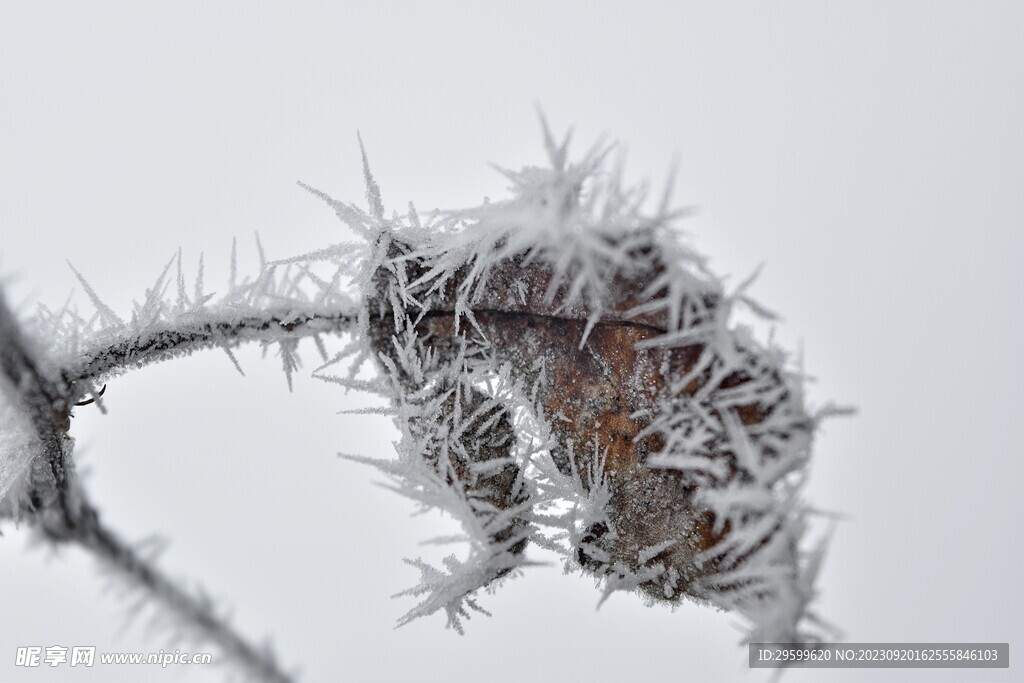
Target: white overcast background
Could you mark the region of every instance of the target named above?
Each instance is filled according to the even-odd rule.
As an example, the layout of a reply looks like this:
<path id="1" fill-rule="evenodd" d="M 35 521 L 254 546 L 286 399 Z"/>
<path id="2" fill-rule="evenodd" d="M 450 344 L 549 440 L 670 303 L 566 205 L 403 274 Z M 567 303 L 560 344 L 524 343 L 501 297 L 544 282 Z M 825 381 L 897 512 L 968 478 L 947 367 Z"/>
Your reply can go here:
<path id="1" fill-rule="evenodd" d="M 256 272 L 255 231 L 272 259 L 286 257 L 348 238 L 329 208 L 295 185 L 298 179 L 348 200 L 364 197 L 356 134 L 360 130 L 388 208 L 457 208 L 504 195 L 506 183 L 487 163 L 516 168 L 545 161 L 534 106 L 540 103 L 557 132 L 574 125 L 580 154 L 602 131 L 628 145 L 628 175 L 660 183 L 678 153 L 677 202 L 701 207 L 684 225 L 716 271 L 738 282 L 764 261 L 755 297 L 784 316 L 775 334 L 789 348 L 803 347 L 812 401 L 856 404 L 859 416 L 825 423 L 806 495 L 816 506 L 845 513 L 821 578 L 819 610 L 852 641 L 1010 641 L 1010 670 L 846 670 L 793 672 L 787 681 L 1024 681 L 1020 531 L 1024 468 L 1020 434 L 1024 207 L 1024 4 L 989 2 L 802 2 L 692 3 L 662 2 L 154 3 L 5 3 L 0 6 L 0 264 L 10 300 L 29 312 L 37 300 L 59 308 L 75 285 L 69 259 L 116 310 L 127 314 L 179 246 L 192 269 L 204 251 L 209 291 L 225 281 L 234 235 L 242 272 Z M 244 379 L 220 352 L 151 367 L 109 382 L 107 414 L 81 407 L 73 423 L 82 470 L 107 522 L 131 541 L 157 532 L 171 542 L 160 563 L 171 575 L 203 583 L 255 640 L 269 635 L 286 667 L 300 669 L 300 681 L 765 680 L 764 672 L 749 672 L 734 617 L 687 604 L 674 612 L 619 593 L 599 610 L 591 579 L 535 567 L 481 601 L 495 616 L 472 619 L 463 638 L 445 630 L 440 614 L 395 631 L 395 622 L 414 602 L 389 598 L 419 578 L 401 559 L 425 552 L 417 543 L 448 528 L 438 515 L 411 517 L 412 504 L 377 485 L 374 470 L 336 458 L 337 451 L 389 457 L 396 432 L 386 419 L 336 415 L 372 400 L 308 378 L 313 353 L 290 395 L 278 359 L 243 351 Z M 216 667 L 15 668 L 17 646 L 96 645 L 100 651 L 155 651 L 168 646 L 165 632 L 125 624 L 126 605 L 82 552 L 29 547 L 26 533 L 6 523 L 0 543 L 0 681 L 220 681 L 226 672 Z"/>

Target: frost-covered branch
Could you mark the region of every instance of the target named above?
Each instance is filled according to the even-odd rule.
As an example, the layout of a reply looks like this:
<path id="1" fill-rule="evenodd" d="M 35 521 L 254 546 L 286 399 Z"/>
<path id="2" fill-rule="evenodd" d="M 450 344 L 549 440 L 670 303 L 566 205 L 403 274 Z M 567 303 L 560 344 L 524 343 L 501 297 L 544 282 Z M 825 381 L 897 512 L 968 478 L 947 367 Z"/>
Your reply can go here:
<path id="1" fill-rule="evenodd" d="M 244 672 L 246 679 L 269 683 L 291 683 L 293 677 L 282 670 L 269 646 L 258 647 L 237 633 L 226 617 L 218 613 L 212 600 L 204 594 L 190 592 L 158 569 L 153 561 L 125 543 L 101 522 L 97 511 L 83 501 L 73 527 L 62 540 L 71 541 L 94 556 L 115 578 L 120 580 L 146 604 L 153 600 L 165 613 L 161 616 L 170 621 L 169 626 L 190 640 L 213 645 L 228 662 Z"/>
<path id="2" fill-rule="evenodd" d="M 355 456 L 391 477 L 392 488 L 425 509 L 441 509 L 461 523 L 462 535 L 436 541 L 464 543 L 465 556 L 448 555 L 441 569 L 417 558 L 407 561 L 422 574 L 418 584 L 398 594 L 420 599 L 399 623 L 441 612 L 460 634 L 471 611 L 484 612 L 477 597 L 532 565 L 530 546 L 559 551 L 567 564 L 598 579 L 602 602 L 618 591 L 638 592 L 648 601 L 675 605 L 687 600 L 731 610 L 746 618 L 750 640 L 792 642 L 823 640 L 829 631 L 811 609 L 826 543 L 807 543 L 814 510 L 801 499 L 815 431 L 822 419 L 843 410 L 810 410 L 803 394 L 804 377 L 784 351 L 736 321 L 737 309 L 770 321 L 775 315 L 747 294 L 753 275 L 731 291 L 677 228 L 688 209 L 673 209 L 669 191 L 649 203 L 647 189 L 624 186 L 621 167 L 606 168 L 610 147 L 598 143 L 576 163 L 569 160 L 568 137 L 557 143 L 541 119 L 548 166 L 502 172 L 511 184 L 510 198 L 455 212 L 388 214 L 361 143 L 367 209 L 302 185 L 325 202 L 362 242 L 339 244 L 270 263 L 260 253 L 260 271 L 255 279 L 237 280 L 234 250 L 228 288 L 216 299 L 205 292 L 202 260 L 193 286 L 186 288 L 180 255 L 170 261 L 125 321 L 78 275 L 95 313 L 41 309 L 27 330 L 0 304 L 0 358 L 7 401 L 0 403 L 0 513 L 26 517 L 53 542 L 71 542 L 87 549 L 262 681 L 286 680 L 269 652 L 251 646 L 218 617 L 206 599 L 178 587 L 104 526 L 73 475 L 68 419 L 72 405 L 89 395 L 102 406 L 98 384 L 133 368 L 211 348 L 222 348 L 238 368 L 231 349 L 248 340 L 277 347 L 288 382 L 299 365 L 299 340 L 311 338 L 323 362 L 313 376 L 383 398 L 387 404 L 366 411 L 392 415 L 401 435 L 395 460 Z M 321 337 L 343 333 L 350 338 L 344 349 L 331 357 Z"/>
<path id="3" fill-rule="evenodd" d="M 246 342 L 279 342 L 283 340 L 294 340 L 326 334 L 341 334 L 355 325 L 356 311 L 298 314 L 291 310 L 278 311 L 265 311 L 258 315 L 239 316 L 233 311 L 228 311 L 223 320 L 219 320 L 211 313 L 191 319 L 178 320 L 173 324 L 154 325 L 143 331 L 112 335 L 101 341 L 95 340 L 82 350 L 74 364 L 63 371 L 72 383 L 86 382 L 95 383 L 98 379 L 150 364 L 188 355 L 198 350 L 218 348 L 230 350 Z"/>
<path id="4" fill-rule="evenodd" d="M 0 437 L 0 514 L 24 521 L 50 543 L 77 546 L 90 554 L 119 581 L 147 603 L 159 605 L 161 614 L 181 633 L 218 649 L 224 659 L 245 673 L 245 679 L 279 683 L 293 680 L 279 667 L 269 647 L 256 647 L 234 630 L 205 594 L 191 592 L 159 570 L 153 560 L 121 540 L 101 519 L 75 473 L 72 456 L 74 441 L 69 435 L 71 409 L 85 392 L 100 400 L 94 383 L 137 367 L 211 348 L 223 348 L 234 361 L 230 350 L 247 341 L 280 345 L 288 377 L 298 363 L 295 353 L 299 339 L 312 337 L 322 350 L 321 335 L 343 333 L 353 326 L 356 314 L 353 305 L 345 298 L 318 295 L 315 299 L 286 277 L 276 277 L 275 268 L 265 267 L 258 279 L 230 287 L 228 296 L 213 305 L 201 290 L 202 275 L 198 278 L 194 298 L 185 295 L 180 272 L 177 302 L 165 298 L 162 285 L 167 268 L 128 323 L 120 319 L 83 279 L 83 284 L 98 313 L 86 320 L 67 308 L 56 314 L 43 309 L 27 330 L 0 297 L 0 406 L 5 428 Z"/>
<path id="5" fill-rule="evenodd" d="M 67 435 L 71 393 L 67 375 L 61 372 L 59 381 L 52 378 L 56 374 L 43 358 L 36 356 L 0 291 L 0 361 L 3 410 L 7 432 L 0 477 L 0 495 L 7 515 L 25 519 L 51 543 L 74 545 L 86 551 L 141 596 L 160 604 L 185 635 L 217 647 L 225 658 L 247 673 L 245 678 L 270 683 L 287 683 L 293 679 L 282 671 L 268 647 L 258 648 L 239 635 L 205 595 L 191 593 L 158 570 L 154 562 L 120 540 L 113 531 L 101 523 L 98 510 L 90 503 L 76 475 L 71 458 L 72 441 Z M 208 327 L 220 331 L 221 341 L 257 337 L 266 329 L 277 335 L 332 331 L 348 321 L 340 315 L 336 321 L 300 320 L 285 323 L 272 317 L 256 323 L 251 320 L 235 321 L 234 326 Z M 169 350 L 177 339 L 196 347 L 210 342 L 194 330 L 187 337 L 180 331 L 151 335 L 151 354 L 125 354 L 125 359 L 136 363 L 157 359 L 160 339 Z M 17 439 L 18 421 L 28 421 L 34 428 L 32 435 L 22 430 Z M 21 487 L 8 496 L 20 480 Z M 109 373 L 113 365 L 100 370 Z"/>
<path id="6" fill-rule="evenodd" d="M 66 432 L 70 405 L 66 386 L 55 379 L 55 373 L 46 365 L 44 357 L 34 351 L 0 289 L 0 401 L 7 421 L 5 439 L 8 452 L 0 454 L 0 514 L 7 508 L 17 513 L 19 495 L 8 495 L 17 480 L 24 480 L 27 484 L 14 493 L 25 495 L 26 503 L 34 510 L 53 508 L 63 517 L 71 516 L 68 498 L 71 473 L 70 444 Z"/>
<path id="7" fill-rule="evenodd" d="M 2 290 L 0 290 L 0 370 L 9 387 L 7 393 L 30 415 L 41 440 L 46 440 L 49 432 L 58 430 L 61 422 L 60 411 L 65 407 L 62 402 L 64 398 L 60 385 L 43 368 L 37 355 L 30 347 L 13 312 L 8 306 Z"/>
<path id="8" fill-rule="evenodd" d="M 77 276 L 96 311 L 86 319 L 68 307 L 56 312 L 42 307 L 34 322 L 36 337 L 47 342 L 47 354 L 53 359 L 74 400 L 94 391 L 96 383 L 135 368 L 213 348 L 223 349 L 237 369 L 241 370 L 231 351 L 244 342 L 278 345 L 288 380 L 297 364 L 294 347 L 299 339 L 312 338 L 326 361 L 321 336 L 351 331 L 356 322 L 359 306 L 344 288 L 340 275 L 325 283 L 307 270 L 266 263 L 260 247 L 261 271 L 255 279 L 238 282 L 235 251 L 233 246 L 229 283 L 225 293 L 214 300 L 215 294 L 205 294 L 202 259 L 194 286 L 186 288 L 180 253 L 168 263 L 141 302 L 136 302 L 131 319 L 125 320 L 106 304 L 76 269 Z M 170 268 L 177 263 L 176 287 L 171 292 Z"/>

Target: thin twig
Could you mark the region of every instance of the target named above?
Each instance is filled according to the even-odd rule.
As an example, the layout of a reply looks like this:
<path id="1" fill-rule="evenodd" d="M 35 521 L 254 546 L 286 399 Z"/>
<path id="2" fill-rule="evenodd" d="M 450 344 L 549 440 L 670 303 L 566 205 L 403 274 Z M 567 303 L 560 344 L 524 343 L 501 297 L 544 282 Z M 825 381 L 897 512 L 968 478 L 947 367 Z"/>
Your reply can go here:
<path id="1" fill-rule="evenodd" d="M 66 538 L 90 553 L 100 562 L 111 569 L 159 603 L 172 615 L 190 626 L 190 635 L 201 641 L 211 643 L 221 651 L 222 655 L 246 673 L 246 680 L 264 681 L 268 683 L 291 683 L 294 679 L 282 670 L 269 647 L 259 648 L 239 634 L 230 623 L 216 613 L 212 603 L 201 595 L 193 594 L 171 579 L 124 542 L 111 530 L 101 523 L 98 513 L 88 502 L 82 500 L 78 508 L 80 517 L 75 521 L 71 537 Z"/>
<path id="2" fill-rule="evenodd" d="M 76 388 L 100 376 L 146 365 L 202 348 L 233 347 L 245 341 L 303 337 L 329 332 L 342 332 L 353 324 L 354 316 L 346 313 L 302 316 L 287 319 L 269 314 L 219 322 L 208 320 L 190 325 L 165 327 L 136 334 L 128 333 L 85 351 L 76 365 L 59 371 L 47 371 L 25 339 L 18 322 L 0 292 L 0 387 L 30 418 L 43 449 L 52 480 L 33 480 L 27 517 L 30 524 L 51 542 L 76 545 L 116 572 L 189 626 L 192 635 L 217 647 L 223 655 L 246 673 L 246 679 L 275 683 L 291 683 L 292 677 L 282 671 L 269 648 L 259 648 L 239 634 L 225 619 L 217 615 L 210 601 L 181 587 L 123 541 L 100 521 L 99 511 L 90 503 L 74 470 L 71 456 L 72 442 L 67 435 L 70 411 L 80 390 Z"/>
<path id="3" fill-rule="evenodd" d="M 205 321 L 189 324 L 151 327 L 142 332 L 129 331 L 112 339 L 106 339 L 83 350 L 74 364 L 63 371 L 71 383 L 75 384 L 169 359 L 184 352 L 215 348 L 233 348 L 247 341 L 279 340 L 283 337 L 298 339 L 324 333 L 342 333 L 355 324 L 355 314 L 346 311 L 330 314 L 311 314 L 288 319 L 270 314 L 263 316 L 252 316 L 221 321 Z"/>

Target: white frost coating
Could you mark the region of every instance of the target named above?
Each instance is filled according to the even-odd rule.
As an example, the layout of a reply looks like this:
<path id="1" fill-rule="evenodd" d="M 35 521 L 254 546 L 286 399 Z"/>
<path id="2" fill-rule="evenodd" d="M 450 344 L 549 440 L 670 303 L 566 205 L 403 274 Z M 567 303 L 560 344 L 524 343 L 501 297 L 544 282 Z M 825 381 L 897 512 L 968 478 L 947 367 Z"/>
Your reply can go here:
<path id="1" fill-rule="evenodd" d="M 266 347 L 276 345 L 290 387 L 292 373 L 298 366 L 296 327 L 307 326 L 302 336 L 312 336 L 321 349 L 318 333 L 336 333 L 346 327 L 346 318 L 356 318 L 356 302 L 342 285 L 342 273 L 329 281 L 322 280 L 305 268 L 288 263 L 264 264 L 259 276 L 236 283 L 235 252 L 233 247 L 231 284 L 221 296 L 204 291 L 202 256 L 193 286 L 186 287 L 180 253 L 168 262 L 141 302 L 135 301 L 131 317 L 125 321 L 106 305 L 81 274 L 74 271 L 98 313 L 85 319 L 71 306 L 54 312 L 41 305 L 33 326 L 36 338 L 49 342 L 43 349 L 50 362 L 63 369 L 69 379 L 78 385 L 78 396 L 94 393 L 99 383 L 135 367 L 190 354 L 204 348 L 222 348 L 240 373 L 241 369 L 230 350 L 245 340 L 257 340 Z M 171 266 L 176 266 L 176 277 L 170 277 Z"/>
<path id="2" fill-rule="evenodd" d="M 28 480 L 29 469 L 42 450 L 34 430 L 24 412 L 10 405 L 6 396 L 0 393 L 0 468 L 0 515 L 18 517 L 21 499 Z"/>
<path id="3" fill-rule="evenodd" d="M 344 457 L 376 466 L 394 480 L 393 490 L 415 501 L 423 510 L 438 509 L 452 516 L 463 528 L 464 536 L 433 540 L 441 543 L 464 542 L 470 547 L 465 561 L 450 555 L 444 561 L 444 569 L 435 568 L 418 558 L 405 561 L 422 572 L 419 584 L 396 595 L 424 598 L 398 621 L 400 625 L 444 609 L 448 626 L 463 634 L 462 619 L 470 617 L 470 610 L 488 614 L 476 603 L 477 590 L 491 588 L 517 570 L 532 563 L 514 549 L 531 535 L 530 527 L 516 522 L 532 508 L 526 501 L 503 509 L 495 507 L 457 475 L 458 468 L 476 455 L 466 450 L 466 440 L 492 430 L 499 413 L 489 414 L 501 404 L 493 397 L 476 406 L 467 402 L 467 396 L 476 391 L 482 368 L 493 369 L 485 360 L 472 361 L 461 355 L 449 368 L 439 366 L 435 358 L 418 356 L 412 346 L 396 345 L 400 366 L 385 358 L 396 402 L 396 422 L 403 434 L 397 445 L 398 461 L 374 460 L 352 456 Z M 470 482 L 507 467 L 511 459 L 506 457 L 469 463 Z M 436 379 L 419 395 L 406 395 L 400 389 L 402 371 L 421 378 L 432 374 Z M 508 373 L 497 370 L 496 377 L 507 381 Z"/>
<path id="4" fill-rule="evenodd" d="M 737 305 L 769 320 L 775 315 L 747 295 L 753 276 L 729 294 L 702 256 L 683 242 L 667 191 L 651 214 L 645 211 L 647 189 L 623 187 L 620 168 L 605 170 L 610 147 L 598 144 L 577 164 L 568 161 L 568 137 L 558 145 L 542 120 L 550 167 L 501 172 L 512 182 L 510 199 L 424 217 L 413 207 L 389 217 L 360 140 L 368 210 L 305 185 L 364 241 L 338 244 L 287 259 L 267 262 L 260 247 L 261 270 L 256 278 L 239 281 L 233 246 L 229 287 L 222 295 L 207 294 L 201 257 L 195 281 L 186 286 L 180 254 L 169 263 L 126 320 L 118 316 L 76 272 L 97 313 L 83 318 L 72 309 L 41 310 L 33 325 L 42 356 L 65 374 L 73 401 L 97 393 L 101 382 L 136 366 L 217 347 L 241 370 L 230 349 L 248 339 L 276 347 L 289 385 L 302 360 L 298 338 L 311 336 L 322 361 L 313 376 L 383 398 L 389 404 L 366 411 L 393 415 L 401 434 L 393 461 L 347 456 L 383 470 L 394 490 L 426 509 L 440 509 L 461 523 L 462 536 L 435 541 L 465 543 L 464 557 L 448 556 L 440 568 L 418 559 L 406 560 L 422 573 L 418 584 L 398 594 L 421 600 L 398 623 L 444 611 L 449 626 L 461 633 L 464 619 L 480 608 L 476 597 L 528 566 L 527 542 L 562 553 L 567 570 L 585 567 L 601 584 L 601 603 L 616 591 L 636 591 L 675 603 L 683 596 L 738 612 L 749 621 L 748 639 L 786 642 L 822 639 L 821 621 L 808 610 L 826 546 L 803 547 L 810 510 L 799 497 L 816 427 L 822 418 L 845 411 L 831 406 L 811 415 L 804 404 L 801 375 L 789 368 L 786 353 L 732 320 Z M 682 481 L 692 493 L 693 516 L 684 523 L 676 513 L 645 517 L 641 537 L 631 540 L 615 497 L 623 491 L 604 443 L 561 443 L 569 417 L 556 407 L 546 414 L 541 394 L 553 386 L 544 353 L 502 352 L 503 339 L 488 337 L 486 315 L 511 312 L 582 324 L 581 338 L 570 343 L 604 362 L 585 342 L 610 320 L 632 330 L 644 328 L 637 357 L 660 359 L 663 384 L 652 397 L 639 372 L 617 389 L 641 408 L 630 417 L 643 427 L 634 440 L 660 444 L 640 460 L 638 481 Z M 33 435 L 0 404 L 0 505 L 10 500 L 34 455 L 26 445 Z M 683 535 L 696 535 L 694 517 L 713 514 L 716 544 L 693 557 L 697 566 L 715 567 L 698 576 L 677 562 Z M 319 335 L 353 332 L 345 349 L 330 357 Z M 423 322 L 430 316 L 453 318 L 452 331 L 425 333 Z M 684 371 L 670 364 L 692 350 L 694 358 Z M 742 418 L 741 411 L 763 409 L 759 419 Z"/>
<path id="5" fill-rule="evenodd" d="M 557 145 L 542 120 L 550 167 L 501 172 L 511 181 L 512 198 L 422 219 L 414 208 L 386 220 L 380 192 L 363 155 L 370 213 L 316 191 L 368 243 L 363 253 L 344 245 L 308 255 L 297 263 L 354 261 L 364 306 L 359 321 L 365 338 L 370 317 L 383 311 L 382 298 L 394 316 L 394 354 L 380 360 L 392 379 L 385 382 L 356 379 L 358 367 L 375 354 L 367 343 L 358 341 L 317 372 L 345 358 L 355 358 L 347 376 L 319 375 L 353 389 L 373 390 L 397 404 L 396 424 L 404 431 L 397 462 L 374 462 L 396 480 L 395 489 L 423 505 L 447 511 L 461 521 L 472 549 L 466 561 L 449 560 L 445 571 L 412 561 L 423 573 L 423 584 L 402 594 L 428 597 L 401 622 L 444 608 L 456 629 L 472 594 L 503 568 L 523 566 L 521 553 L 493 548 L 494 528 L 480 527 L 467 494 L 424 462 L 430 449 L 448 448 L 459 418 L 439 413 L 442 400 L 426 400 L 438 386 L 459 386 L 501 371 L 492 362 L 463 358 L 438 372 L 431 347 L 412 332 L 419 318 L 453 286 L 457 335 L 459 318 L 470 323 L 469 335 L 484 338 L 473 311 L 491 306 L 496 274 L 514 257 L 521 268 L 541 262 L 552 275 L 539 301 L 554 313 L 587 318 L 581 347 L 601 316 L 663 320 L 665 331 L 636 345 L 641 349 L 673 349 L 698 343 L 704 346 L 699 360 L 686 376 L 670 378 L 669 390 L 658 397 L 639 438 L 659 435 L 665 446 L 646 460 L 650 467 L 680 472 L 699 487 L 695 502 L 715 515 L 715 532 L 731 531 L 705 555 L 718 558 L 718 572 L 702 578 L 689 592 L 749 618 L 751 639 L 817 639 L 820 632 L 806 627 L 815 570 L 823 552 L 799 549 L 808 512 L 799 497 L 796 477 L 809 460 L 813 430 L 821 417 L 808 415 L 802 399 L 802 377 L 788 369 L 784 351 L 758 342 L 748 328 L 730 322 L 736 304 L 767 320 L 775 315 L 747 295 L 755 273 L 729 294 L 706 266 L 706 259 L 681 242 L 674 221 L 686 212 L 671 210 L 667 193 L 652 215 L 642 211 L 647 189 L 623 188 L 620 168 L 608 173 L 604 167 L 610 146 L 595 145 L 578 164 L 568 163 L 567 140 Z M 609 492 L 596 455 L 596 471 L 563 473 L 552 463 L 550 428 L 536 398 L 519 385 L 499 400 L 515 413 L 520 447 L 515 458 L 522 471 L 525 503 L 501 518 L 508 523 L 518 514 L 529 523 L 531 543 L 562 550 L 570 567 L 579 548 L 598 560 L 611 558 L 587 540 L 587 529 L 608 522 Z M 614 590 L 630 590 L 648 581 L 663 585 L 666 598 L 677 594 L 681 579 L 676 571 L 653 559 L 672 545 L 660 542 L 639 552 L 637 569 L 618 563 L 606 568 L 602 601 Z M 614 280 L 651 273 L 655 264 L 657 271 L 627 311 L 611 289 Z M 521 306 L 539 299 L 522 278 L 508 281 L 508 300 Z M 733 410 L 748 405 L 776 406 L 765 420 L 744 426 Z M 440 431 L 412 436 L 406 424 L 436 422 Z M 738 386 L 722 386 L 722 382 L 739 371 L 749 379 Z M 703 377 L 701 389 L 691 395 L 685 387 Z M 381 272 L 387 273 L 386 292 L 373 279 Z M 504 368 L 503 386 L 514 385 Z M 525 428 L 532 428 L 536 435 L 523 439 Z M 409 380 L 424 392 L 416 397 Z M 389 252 L 395 242 L 408 248 Z"/>

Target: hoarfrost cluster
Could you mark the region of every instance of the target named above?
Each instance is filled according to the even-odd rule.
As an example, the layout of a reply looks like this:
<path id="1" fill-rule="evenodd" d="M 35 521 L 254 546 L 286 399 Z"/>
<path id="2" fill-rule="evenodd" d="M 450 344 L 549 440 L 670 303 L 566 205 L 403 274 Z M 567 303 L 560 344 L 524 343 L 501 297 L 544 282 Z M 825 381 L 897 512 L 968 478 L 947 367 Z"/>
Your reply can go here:
<path id="1" fill-rule="evenodd" d="M 4 305 L 0 311 L 3 429 L 0 433 L 0 510 L 55 543 L 78 543 L 175 616 L 195 637 L 217 645 L 251 675 L 266 680 L 291 680 L 269 651 L 249 645 L 205 598 L 177 586 L 106 527 L 75 474 L 69 418 L 76 403 L 102 400 L 102 385 L 130 369 L 212 348 L 221 348 L 238 368 L 231 349 L 251 340 L 276 350 L 289 382 L 300 365 L 299 342 L 309 337 L 321 360 L 314 377 L 383 398 L 383 406 L 365 410 L 391 414 L 401 434 L 395 458 L 350 457 L 383 470 L 394 490 L 426 509 L 440 509 L 461 523 L 462 536 L 435 541 L 467 543 L 468 553 L 434 566 L 421 559 L 408 560 L 422 579 L 402 594 L 418 600 L 400 623 L 441 612 L 460 634 L 471 612 L 485 612 L 479 596 L 531 567 L 531 546 L 561 552 L 567 570 L 587 572 L 600 584 L 600 602 L 616 591 L 634 591 L 652 603 L 712 605 L 744 616 L 750 641 L 812 642 L 828 635 L 824 623 L 809 610 L 826 545 L 806 541 L 812 509 L 800 499 L 815 428 L 835 407 L 811 412 L 804 403 L 803 380 L 783 351 L 733 320 L 737 306 L 767 319 L 773 315 L 747 295 L 750 280 L 731 292 L 678 233 L 685 210 L 673 210 L 668 193 L 651 203 L 645 187 L 627 188 L 604 143 L 570 163 L 567 138 L 558 144 L 543 124 L 549 166 L 502 172 L 511 185 L 510 198 L 457 212 L 388 212 L 363 152 L 367 210 L 303 185 L 328 204 L 360 240 L 281 260 L 261 260 L 257 276 L 239 280 L 233 251 L 229 286 L 220 297 L 206 293 L 201 259 L 196 280 L 186 283 L 180 254 L 170 261 L 126 320 L 117 314 L 79 277 L 94 310 L 85 316 L 69 305 L 19 321 Z M 322 340 L 340 334 L 348 344 L 332 356 Z"/>

